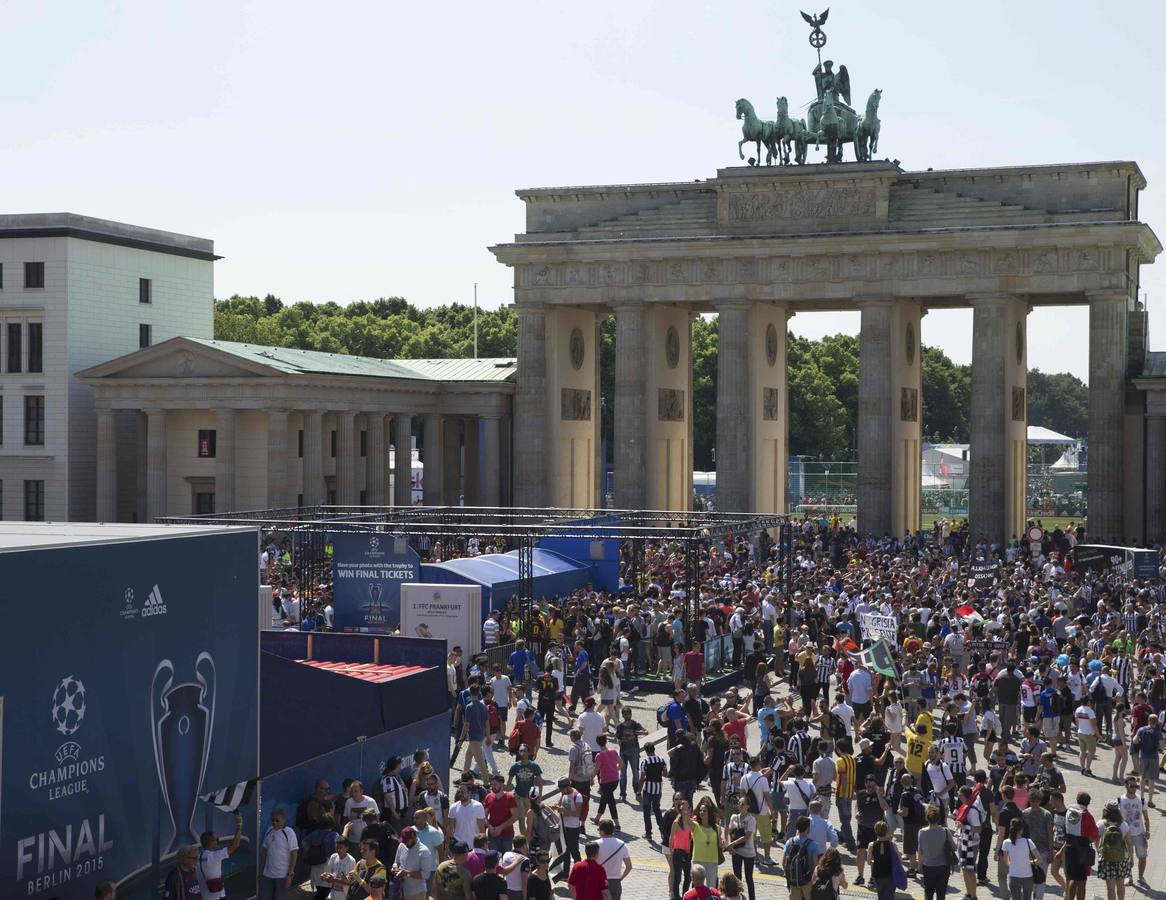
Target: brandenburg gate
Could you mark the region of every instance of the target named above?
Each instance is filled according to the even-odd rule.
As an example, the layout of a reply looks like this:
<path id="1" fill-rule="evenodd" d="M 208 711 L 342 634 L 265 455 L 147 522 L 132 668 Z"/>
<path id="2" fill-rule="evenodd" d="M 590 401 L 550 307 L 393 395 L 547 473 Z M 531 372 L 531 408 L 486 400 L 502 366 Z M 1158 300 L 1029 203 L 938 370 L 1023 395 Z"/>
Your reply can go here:
<path id="1" fill-rule="evenodd" d="M 720 169 L 712 179 L 691 182 L 531 189 L 517 191 L 526 208 L 526 231 L 491 251 L 512 270 L 519 332 L 514 442 L 514 505 L 597 508 L 600 489 L 599 331 L 602 318 L 615 316 L 614 474 L 617 508 L 683 509 L 692 503 L 693 444 L 691 322 L 699 313 L 718 315 L 716 430 L 717 507 L 727 511 L 786 512 L 789 409 L 786 366 L 787 320 L 819 311 L 858 310 L 861 316 L 858 427 L 858 522 L 861 533 L 904 535 L 921 527 L 921 320 L 930 308 L 971 307 L 972 342 L 970 519 L 974 533 L 998 542 L 1020 535 L 1025 524 L 1028 313 L 1037 306 L 1089 306 L 1088 530 L 1091 541 L 1139 540 L 1166 533 L 1166 379 L 1146 382 L 1146 314 L 1138 302 L 1139 268 L 1155 259 L 1162 245 L 1138 216 L 1139 193 L 1147 184 L 1136 163 L 1123 161 L 915 172 L 872 158 L 878 143 L 880 90 L 873 91 L 861 116 L 850 107 L 850 75 L 827 60 L 813 71 L 818 98 L 804 121 L 789 119 L 785 97 L 777 98 L 777 120 L 763 123 L 747 100 L 737 100 L 743 145 L 757 146 L 749 165 Z M 825 144 L 827 164 L 805 164 L 807 144 Z M 803 16 L 815 28 L 810 41 L 820 52 L 824 17 Z M 841 161 L 846 142 L 853 144 L 857 162 Z"/>

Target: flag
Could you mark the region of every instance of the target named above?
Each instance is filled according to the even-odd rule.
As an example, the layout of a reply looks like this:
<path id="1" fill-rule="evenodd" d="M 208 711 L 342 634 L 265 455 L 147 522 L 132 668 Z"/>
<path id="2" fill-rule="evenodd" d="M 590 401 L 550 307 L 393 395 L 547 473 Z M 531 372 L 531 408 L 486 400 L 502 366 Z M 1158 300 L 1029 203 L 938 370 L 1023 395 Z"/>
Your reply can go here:
<path id="1" fill-rule="evenodd" d="M 985 621 L 983 616 L 970 604 L 965 604 L 957 608 L 956 613 L 963 621 L 973 624 L 983 623 Z"/>
<path id="2" fill-rule="evenodd" d="M 250 801 L 257 783 L 259 779 L 256 778 L 233 785 L 208 794 L 202 795 L 200 799 L 213 805 L 224 812 L 234 813 L 242 806 L 247 805 Z"/>
<path id="3" fill-rule="evenodd" d="M 835 651 L 841 653 L 852 655 L 860 650 L 859 645 L 848 635 L 841 635 L 835 639 Z"/>
<path id="4" fill-rule="evenodd" d="M 858 653 L 850 653 L 851 657 L 876 672 L 887 677 L 898 679 L 899 673 L 892 654 L 891 648 L 884 639 L 879 639 L 870 647 Z"/>

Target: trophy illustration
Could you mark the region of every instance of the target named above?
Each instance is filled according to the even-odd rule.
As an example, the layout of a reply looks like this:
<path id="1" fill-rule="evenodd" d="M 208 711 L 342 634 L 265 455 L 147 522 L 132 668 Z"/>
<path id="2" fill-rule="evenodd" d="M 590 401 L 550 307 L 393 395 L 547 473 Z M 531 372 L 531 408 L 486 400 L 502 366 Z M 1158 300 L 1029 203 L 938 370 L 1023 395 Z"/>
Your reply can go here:
<path id="1" fill-rule="evenodd" d="M 204 651 L 197 657 L 194 668 L 196 681 L 174 685 L 174 667 L 169 659 L 162 660 L 157 667 L 151 683 L 151 730 L 159 782 L 173 827 L 173 835 L 165 855 L 174 855 L 181 846 L 198 843 L 192 824 L 197 799 L 201 791 L 209 755 L 214 715 L 216 676 L 212 655 Z"/>
<path id="2" fill-rule="evenodd" d="M 368 607 L 369 611 L 376 613 L 382 612 L 383 608 L 381 603 L 382 587 L 381 583 L 377 581 L 373 581 L 368 584 L 368 591 L 370 598 L 370 602 Z"/>

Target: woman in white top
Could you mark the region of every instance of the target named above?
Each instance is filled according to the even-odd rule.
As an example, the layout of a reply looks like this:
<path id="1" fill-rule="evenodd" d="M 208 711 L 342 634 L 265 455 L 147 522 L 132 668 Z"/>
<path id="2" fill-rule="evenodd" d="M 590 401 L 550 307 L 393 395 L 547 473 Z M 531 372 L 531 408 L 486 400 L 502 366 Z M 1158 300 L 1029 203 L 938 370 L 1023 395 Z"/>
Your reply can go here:
<path id="1" fill-rule="evenodd" d="M 1022 836 L 1024 828 L 1024 819 L 1017 817 L 1012 819 L 1009 825 L 1009 838 L 1002 842 L 1001 847 L 1008 864 L 1008 886 L 1011 900 L 1032 900 L 1034 883 L 1033 878 L 1033 862 L 1039 860 L 1034 842 Z"/>
<path id="2" fill-rule="evenodd" d="M 890 747 L 895 753 L 900 752 L 900 747 L 904 724 L 904 711 L 897 692 L 893 691 L 886 696 L 888 701 L 884 709 L 883 719 L 890 736 Z"/>
<path id="3" fill-rule="evenodd" d="M 724 830 L 723 840 L 725 849 L 730 850 L 734 874 L 739 880 L 743 876 L 747 889 L 749 900 L 755 900 L 754 873 L 756 851 L 754 841 L 756 829 L 756 820 L 749 810 L 748 796 L 743 794 L 737 799 L 737 812 L 730 816 Z"/>

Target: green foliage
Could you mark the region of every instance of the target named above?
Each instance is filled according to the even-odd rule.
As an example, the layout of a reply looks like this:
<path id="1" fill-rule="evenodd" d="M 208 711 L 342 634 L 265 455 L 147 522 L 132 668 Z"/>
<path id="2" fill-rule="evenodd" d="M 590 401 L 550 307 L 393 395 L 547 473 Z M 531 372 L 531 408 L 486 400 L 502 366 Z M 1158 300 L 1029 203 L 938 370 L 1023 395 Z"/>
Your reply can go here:
<path id="1" fill-rule="evenodd" d="M 1085 438 L 1088 428 L 1088 389 L 1082 381 L 1070 373 L 1045 373 L 1037 369 L 1031 369 L 1028 374 L 1028 425 L 1040 425 L 1074 438 Z"/>
<path id="2" fill-rule="evenodd" d="M 421 310 L 398 296 L 348 304 L 300 302 L 287 306 L 271 294 L 263 298 L 234 296 L 215 303 L 215 335 L 218 339 L 382 358 L 469 358 L 473 347 L 473 307 L 455 303 Z M 859 348 L 858 336 L 837 334 L 815 341 L 790 334 L 788 346 L 790 452 L 832 460 L 854 459 L 857 428 Z M 970 366 L 957 365 L 937 347 L 922 347 L 922 429 L 925 440 L 936 442 L 968 442 L 971 385 Z M 717 319 L 697 317 L 693 323 L 694 466 L 699 470 L 714 470 L 717 382 Z M 1033 369 L 1028 378 L 1029 423 L 1042 425 L 1074 437 L 1083 437 L 1087 429 L 1087 387 L 1068 373 L 1048 374 Z M 512 309 L 479 310 L 479 354 L 483 357 L 515 357 L 518 321 Z M 601 322 L 600 383 L 602 430 L 612 460 L 615 365 L 615 319 L 610 315 Z"/>

